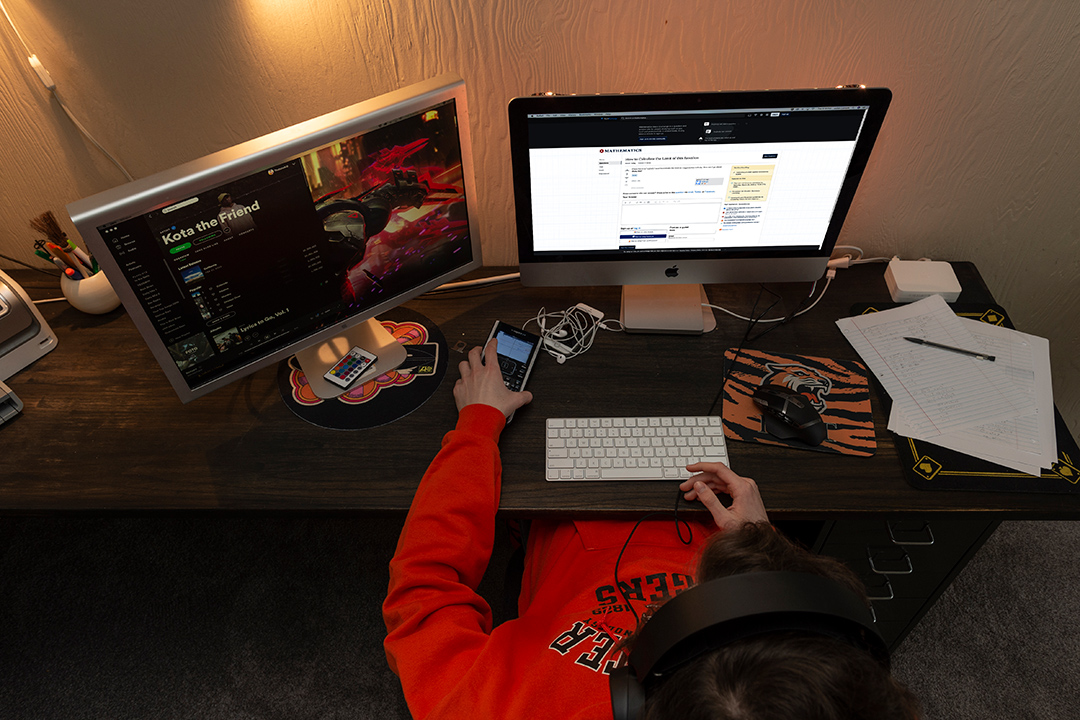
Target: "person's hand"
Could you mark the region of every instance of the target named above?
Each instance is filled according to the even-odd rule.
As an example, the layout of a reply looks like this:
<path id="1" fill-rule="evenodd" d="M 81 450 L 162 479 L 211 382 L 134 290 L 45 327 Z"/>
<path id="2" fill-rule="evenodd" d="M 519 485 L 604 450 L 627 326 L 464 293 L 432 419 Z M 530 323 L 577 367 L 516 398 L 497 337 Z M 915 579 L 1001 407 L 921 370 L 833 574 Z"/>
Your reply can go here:
<path id="1" fill-rule="evenodd" d="M 515 410 L 532 401 L 532 394 L 528 391 L 514 392 L 507 388 L 503 379 L 497 356 L 497 340 L 492 338 L 481 352 L 481 347 L 475 347 L 469 352 L 467 360 L 459 363 L 460 378 L 455 385 L 453 391 L 458 411 L 471 404 L 485 404 L 497 408 L 508 418 Z"/>
<path id="2" fill-rule="evenodd" d="M 752 479 L 740 476 L 721 463 L 697 463 L 686 467 L 693 475 L 679 485 L 687 501 L 700 500 L 710 512 L 718 527 L 725 530 L 735 529 L 748 522 L 768 522 L 767 514 L 756 483 Z M 730 507 L 724 507 L 717 496 L 717 492 L 725 493 L 733 499 Z"/>

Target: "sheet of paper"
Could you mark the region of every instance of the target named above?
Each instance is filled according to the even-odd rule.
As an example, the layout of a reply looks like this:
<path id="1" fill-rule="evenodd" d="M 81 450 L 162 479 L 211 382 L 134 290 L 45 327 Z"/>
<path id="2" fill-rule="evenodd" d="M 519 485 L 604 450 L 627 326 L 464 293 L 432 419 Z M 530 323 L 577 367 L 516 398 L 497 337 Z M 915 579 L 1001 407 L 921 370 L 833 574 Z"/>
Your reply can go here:
<path id="1" fill-rule="evenodd" d="M 946 434 L 926 441 L 945 448 L 984 458 L 1015 470 L 1038 476 L 1043 468 L 1048 468 L 1057 460 L 1057 451 L 1048 341 L 1043 338 L 968 319 L 962 319 L 977 340 L 977 349 L 996 356 L 996 362 L 1003 364 L 1011 381 L 1033 400 L 1035 412 L 1010 420 L 1004 420 Z M 910 430 L 899 417 L 890 419 L 890 428 L 903 435 L 911 436 Z"/>
<path id="2" fill-rule="evenodd" d="M 940 296 L 936 295 L 898 308 L 837 320 L 838 326 L 892 398 L 895 412 L 900 413 L 912 437 L 927 439 L 1001 420 L 1010 420 L 1034 412 L 1034 401 L 1011 383 L 1004 365 L 933 347 L 915 344 L 903 338 L 912 336 L 960 348 L 975 350 L 976 339 Z"/>

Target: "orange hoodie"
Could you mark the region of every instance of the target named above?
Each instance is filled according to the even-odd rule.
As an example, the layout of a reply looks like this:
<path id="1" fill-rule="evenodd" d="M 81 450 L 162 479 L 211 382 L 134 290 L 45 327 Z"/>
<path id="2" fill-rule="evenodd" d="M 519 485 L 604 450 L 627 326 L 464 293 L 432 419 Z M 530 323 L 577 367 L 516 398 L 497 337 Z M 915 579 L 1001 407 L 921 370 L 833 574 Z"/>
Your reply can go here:
<path id="1" fill-rule="evenodd" d="M 612 647 L 635 626 L 635 619 L 616 586 L 615 563 L 635 521 L 536 520 L 530 525 L 518 617 L 493 629 L 490 606 L 475 592 L 492 553 L 502 471 L 496 442 L 505 424 L 502 413 L 487 405 L 469 405 L 461 411 L 456 428 L 444 437 L 442 448 L 428 469 L 416 493 L 391 564 L 389 590 L 382 609 L 388 632 L 384 645 L 391 668 L 399 676 L 409 708 L 415 718 L 465 718 L 471 720 L 538 717 L 611 719 L 607 674 L 619 660 Z M 639 615 L 651 604 L 691 587 L 693 567 L 704 541 L 717 528 L 707 516 L 689 521 L 693 536 L 688 546 L 679 539 L 672 517 L 642 521 L 620 561 L 618 582 Z M 617 486 L 597 487 L 597 492 L 617 492 Z"/>

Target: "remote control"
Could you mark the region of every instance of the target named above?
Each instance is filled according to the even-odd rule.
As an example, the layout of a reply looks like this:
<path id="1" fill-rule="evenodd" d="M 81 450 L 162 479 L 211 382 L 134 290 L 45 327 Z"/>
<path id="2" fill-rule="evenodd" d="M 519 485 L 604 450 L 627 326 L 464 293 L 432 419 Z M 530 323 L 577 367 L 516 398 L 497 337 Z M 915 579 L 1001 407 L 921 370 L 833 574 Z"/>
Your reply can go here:
<path id="1" fill-rule="evenodd" d="M 348 388 L 371 364 L 377 360 L 376 356 L 358 347 L 353 347 L 350 351 L 340 358 L 337 363 L 325 373 L 324 378 L 328 381 L 344 389 Z"/>

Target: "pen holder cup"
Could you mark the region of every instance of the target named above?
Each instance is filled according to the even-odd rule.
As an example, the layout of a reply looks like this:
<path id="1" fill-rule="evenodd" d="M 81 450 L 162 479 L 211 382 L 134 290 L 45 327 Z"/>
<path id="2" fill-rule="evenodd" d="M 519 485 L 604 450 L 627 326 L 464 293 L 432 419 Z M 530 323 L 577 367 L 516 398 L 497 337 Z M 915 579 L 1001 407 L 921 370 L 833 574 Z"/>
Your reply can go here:
<path id="1" fill-rule="evenodd" d="M 74 280 L 65 276 L 60 278 L 61 290 L 71 306 L 85 313 L 92 314 L 104 314 L 117 308 L 120 304 L 120 300 L 103 272 L 99 272 L 84 279 Z"/>

